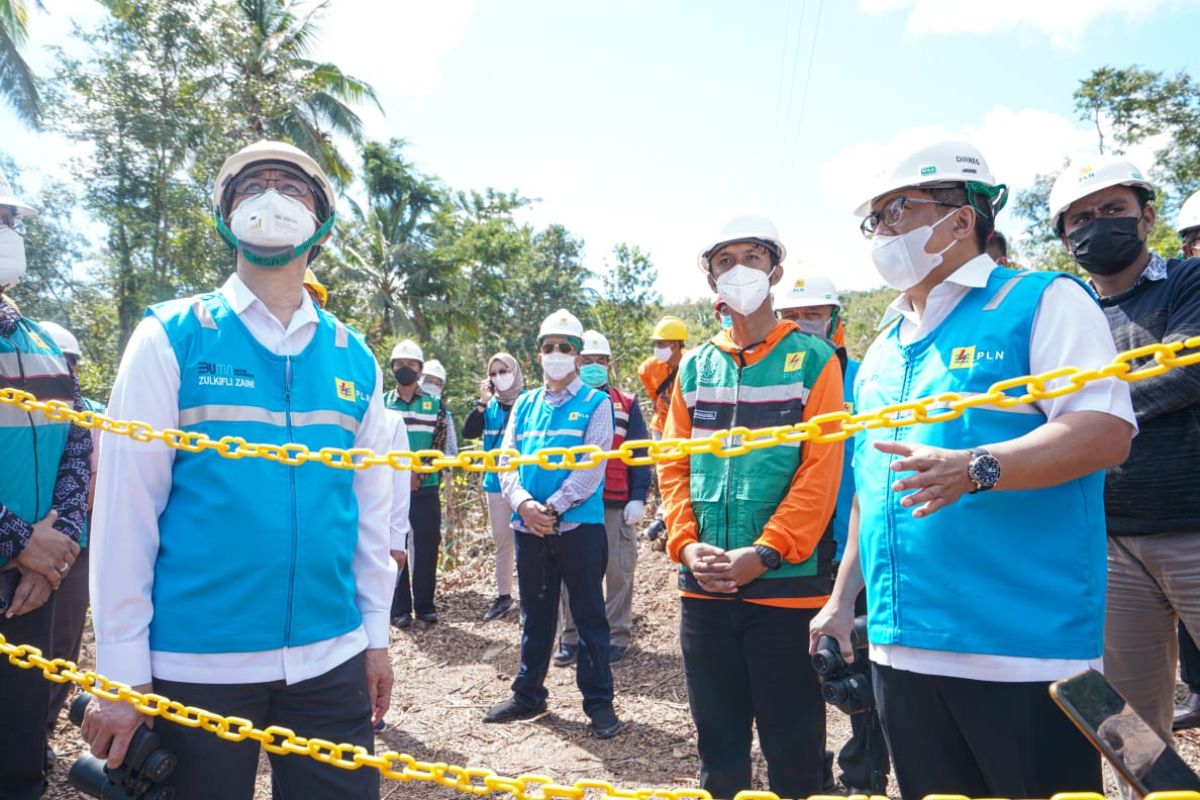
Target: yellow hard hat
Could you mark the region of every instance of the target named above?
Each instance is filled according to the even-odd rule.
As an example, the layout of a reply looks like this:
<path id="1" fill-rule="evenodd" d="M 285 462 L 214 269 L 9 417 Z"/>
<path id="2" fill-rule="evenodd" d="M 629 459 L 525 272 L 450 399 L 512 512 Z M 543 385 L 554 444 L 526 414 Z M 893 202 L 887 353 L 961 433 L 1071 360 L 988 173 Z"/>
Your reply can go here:
<path id="1" fill-rule="evenodd" d="M 655 341 L 676 341 L 685 342 L 688 338 L 687 326 L 683 320 L 674 316 L 666 316 L 659 320 L 655 327 L 651 338 Z"/>
<path id="2" fill-rule="evenodd" d="M 325 308 L 328 301 L 328 290 L 319 280 L 310 266 L 305 270 L 304 283 L 305 288 L 310 289 L 316 296 L 316 300 L 321 308 Z"/>

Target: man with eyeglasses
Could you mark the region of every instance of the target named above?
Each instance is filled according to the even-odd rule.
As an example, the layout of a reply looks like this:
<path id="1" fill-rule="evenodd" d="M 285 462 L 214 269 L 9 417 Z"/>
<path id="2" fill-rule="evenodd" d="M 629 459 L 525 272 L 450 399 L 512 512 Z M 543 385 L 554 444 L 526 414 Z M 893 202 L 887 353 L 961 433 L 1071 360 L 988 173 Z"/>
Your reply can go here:
<path id="1" fill-rule="evenodd" d="M 8 404 L 0 404 L 0 633 L 12 644 L 32 644 L 48 654 L 52 652 L 55 593 L 76 563 L 84 528 L 90 473 L 91 437 L 86 429 Z M 7 294 L 26 271 L 23 222 L 36 212 L 18 198 L 0 173 L 0 388 L 28 392 L 43 401 L 58 400 L 83 411 L 78 385 L 61 350 L 48 331 L 22 315 Z M 47 718 L 52 686 L 38 670 L 20 669 L 6 661 L 0 664 L 0 785 L 8 798 L 37 798 L 43 791 L 47 753 Z"/>
<path id="2" fill-rule="evenodd" d="M 960 410 L 941 401 L 927 412 L 949 417 L 934 424 L 875 428 L 858 434 L 854 459 L 856 492 L 847 544 L 831 600 L 812 624 L 813 644 L 822 633 L 836 636 L 848 658 L 855 598 L 865 582 L 875 694 L 903 800 L 915 800 L 931 793 L 1044 798 L 1065 791 L 1103 791 L 1098 754 L 1049 699 L 1047 684 L 1098 664 L 1103 644 L 1105 568 L 1102 471 L 1124 460 L 1136 428 L 1126 384 L 1104 380 L 1075 393 L 1021 405 L 987 403 Z M 994 179 L 982 154 L 968 142 L 952 141 L 925 147 L 899 161 L 858 209 L 876 268 L 885 283 L 901 292 L 858 370 L 853 403 L 861 411 L 949 393 L 976 400 L 998 381 L 1070 365 L 1090 369 L 1110 362 L 1116 352 L 1102 313 L 1085 286 L 1069 276 L 1050 272 L 1020 272 L 997 266 L 983 251 L 1007 191 Z M 1008 390 L 1010 397 L 1026 394 L 1022 386 Z M 912 422 L 910 411 L 893 415 Z"/>
<path id="3" fill-rule="evenodd" d="M 605 611 L 603 584 L 608 555 L 604 504 L 605 462 L 582 469 L 548 469 L 533 463 L 500 475 L 501 490 L 512 509 L 522 624 L 519 672 L 512 684 L 513 696 L 493 706 L 484 717 L 485 723 L 505 723 L 535 717 L 547 710 L 545 682 L 557 631 L 560 587 L 565 584 L 579 641 L 576 677 L 593 735 L 602 740 L 616 735 L 622 727 L 613 709 L 613 685 L 610 664 L 610 633 Z M 614 434 L 613 406 L 608 393 L 584 384 L 579 375 L 584 331 L 579 319 L 563 308 L 546 317 L 539 330 L 539 359 L 545 378 L 543 386 L 517 397 L 500 448 L 526 455 L 549 448 L 567 448 L 589 445 L 605 450 L 611 447 Z"/>
<path id="4" fill-rule="evenodd" d="M 1128 702 L 1161 735 L 1170 740 L 1173 719 L 1178 621 L 1194 632 L 1200 631 L 1200 497 L 1191 479 L 1200 454 L 1200 433 L 1196 421 L 1200 406 L 1200 366 L 1179 368 L 1128 384 L 1140 431 L 1126 460 L 1107 474 L 1104 508 L 1108 535 L 1108 589 L 1104 663 L 1106 676 Z M 1200 334 L 1200 259 L 1165 259 L 1149 249 L 1148 239 L 1156 221 L 1155 189 L 1137 166 L 1122 156 L 1077 157 L 1056 180 L 1050 195 L 1051 223 L 1076 263 L 1087 272 L 1120 351 L 1182 341 Z M 1156 365 L 1150 356 L 1132 361 L 1133 370 Z M 1182 213 L 1179 229 L 1189 233 Z"/>
<path id="5" fill-rule="evenodd" d="M 389 552 L 392 474 L 386 469 L 340 470 L 317 464 L 291 466 L 262 458 L 225 459 L 213 451 L 189 452 L 113 436 L 102 449 L 91 543 L 93 606 L 98 670 L 126 684 L 264 727 L 276 724 L 316 738 L 374 749 L 372 719 L 381 720 L 390 702 L 392 674 L 388 652 L 388 614 L 395 575 Z M 393 437 L 383 404 L 380 368 L 362 337 L 319 308 L 303 288 L 305 270 L 330 234 L 335 217 L 335 190 L 314 159 L 283 142 L 260 141 L 228 157 L 217 175 L 212 202 L 217 230 L 236 253 L 236 272 L 217 291 L 152 306 L 126 346 L 108 407 L 115 418 L 139 420 L 153 427 L 283 447 L 388 450 Z M 258 742 L 226 742 L 211 733 L 142 716 L 128 703 L 91 702 L 80 731 L 95 755 L 118 767 L 138 724 L 150 725 L 179 762 L 169 781 L 178 798 L 251 797 L 259 762 Z M 270 754 L 274 795 L 281 798 L 378 798 L 379 776 L 375 770 L 337 771 L 310 759 Z"/>

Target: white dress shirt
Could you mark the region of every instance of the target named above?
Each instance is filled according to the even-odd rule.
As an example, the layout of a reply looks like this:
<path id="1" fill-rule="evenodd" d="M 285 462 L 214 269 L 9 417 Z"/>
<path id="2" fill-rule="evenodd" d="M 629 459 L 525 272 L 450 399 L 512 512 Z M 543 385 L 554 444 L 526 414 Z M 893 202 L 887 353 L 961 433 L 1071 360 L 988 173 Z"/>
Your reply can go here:
<path id="1" fill-rule="evenodd" d="M 1035 314 L 1030 343 L 1030 373 L 1039 374 L 1065 366 L 1096 368 L 1111 362 L 1117 353 L 1107 321 L 1095 298 L 1079 283 L 1069 280 L 1055 280 L 1045 291 Z M 1102 669 L 1101 660 L 1044 659 L 960 653 L 892 645 L 870 645 L 871 661 L 898 669 L 925 674 L 1000 682 L 1025 682 L 1058 680 L 1089 668 Z M 983 287 L 997 264 L 985 254 L 970 260 L 930 292 L 922 314 L 917 313 L 906 294 L 902 294 L 888 307 L 884 321 L 902 316 L 899 339 L 904 346 L 924 338 L 942 323 L 972 288 Z M 1093 411 L 1108 413 L 1129 423 L 1136 433 L 1137 426 L 1127 384 L 1117 380 L 1095 381 L 1079 392 L 1033 404 L 1050 420 L 1072 412 Z"/>
<path id="2" fill-rule="evenodd" d="M 393 470 L 393 498 L 389 522 L 390 540 L 390 551 L 407 551 L 411 541 L 411 526 L 409 515 L 411 492 L 411 477 L 413 473 L 407 471 Z M 391 451 L 409 451 L 409 442 L 406 425 L 402 413 L 385 407 L 384 411 L 392 432 Z"/>
<path id="3" fill-rule="evenodd" d="M 91 545 L 90 581 L 98 672 L 133 686 L 148 683 L 152 678 L 208 684 L 255 683 L 283 680 L 291 684 L 321 675 L 367 648 L 387 648 L 390 607 L 396 572 L 388 551 L 393 475 L 379 466 L 356 472 L 353 483 L 359 511 L 358 538 L 351 565 L 362 624 L 344 635 L 302 646 L 267 651 L 202 654 L 151 651 L 148 628 L 153 614 L 152 593 L 159 542 L 158 520 L 170 496 L 175 451 L 158 442 L 142 443 L 123 437 L 103 435 Z M 124 352 L 108 406 L 108 414 L 117 419 L 139 420 L 159 429 L 179 428 L 180 366 L 159 320 L 148 315 L 136 328 Z M 317 310 L 305 292 L 297 286 L 299 306 L 285 327 L 235 274 L 219 290 L 257 341 L 276 355 L 296 355 L 309 344 L 318 324 Z M 382 379 L 377 365 L 375 388 L 353 446 L 386 453 L 395 436 L 382 407 Z"/>

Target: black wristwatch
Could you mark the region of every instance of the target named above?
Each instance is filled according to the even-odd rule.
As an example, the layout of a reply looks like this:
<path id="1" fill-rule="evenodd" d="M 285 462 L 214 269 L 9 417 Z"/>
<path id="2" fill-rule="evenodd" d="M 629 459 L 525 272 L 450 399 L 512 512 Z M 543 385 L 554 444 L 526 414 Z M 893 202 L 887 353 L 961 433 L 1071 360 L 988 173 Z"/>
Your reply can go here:
<path id="1" fill-rule="evenodd" d="M 782 564 L 781 556 L 778 551 L 766 545 L 758 544 L 754 548 L 764 566 L 769 570 L 777 570 Z"/>
<path id="2" fill-rule="evenodd" d="M 992 489 L 1001 478 L 1001 467 L 999 462 L 988 450 L 981 448 L 974 448 L 969 451 L 971 458 L 967 471 L 968 477 L 975 486 L 971 494 Z"/>

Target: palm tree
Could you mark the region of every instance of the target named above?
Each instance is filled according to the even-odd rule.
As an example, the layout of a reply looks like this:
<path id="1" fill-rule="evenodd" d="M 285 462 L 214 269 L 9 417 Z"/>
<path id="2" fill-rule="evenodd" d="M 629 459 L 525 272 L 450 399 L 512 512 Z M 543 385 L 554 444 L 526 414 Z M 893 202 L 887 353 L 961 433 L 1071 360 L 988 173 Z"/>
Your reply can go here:
<path id="1" fill-rule="evenodd" d="M 362 120 L 350 107 L 370 102 L 383 111 L 371 85 L 346 74 L 335 64 L 314 61 L 307 57 L 319 33 L 315 18 L 328 8 L 330 0 L 323 0 L 305 11 L 294 0 L 237 0 L 233 12 L 248 35 L 234 58 L 236 73 L 231 77 L 236 98 L 254 136 L 282 136 L 314 157 L 334 182 L 343 186 L 353 181 L 353 171 L 336 146 L 334 136 L 343 134 L 359 145 L 362 141 Z"/>
<path id="2" fill-rule="evenodd" d="M 19 52 L 27 40 L 27 27 L 29 8 L 28 0 L 0 0 L 0 95 L 6 97 L 20 118 L 36 128 L 40 125 L 40 98 L 32 71 Z M 40 0 L 35 0 L 39 9 L 44 10 Z"/>

